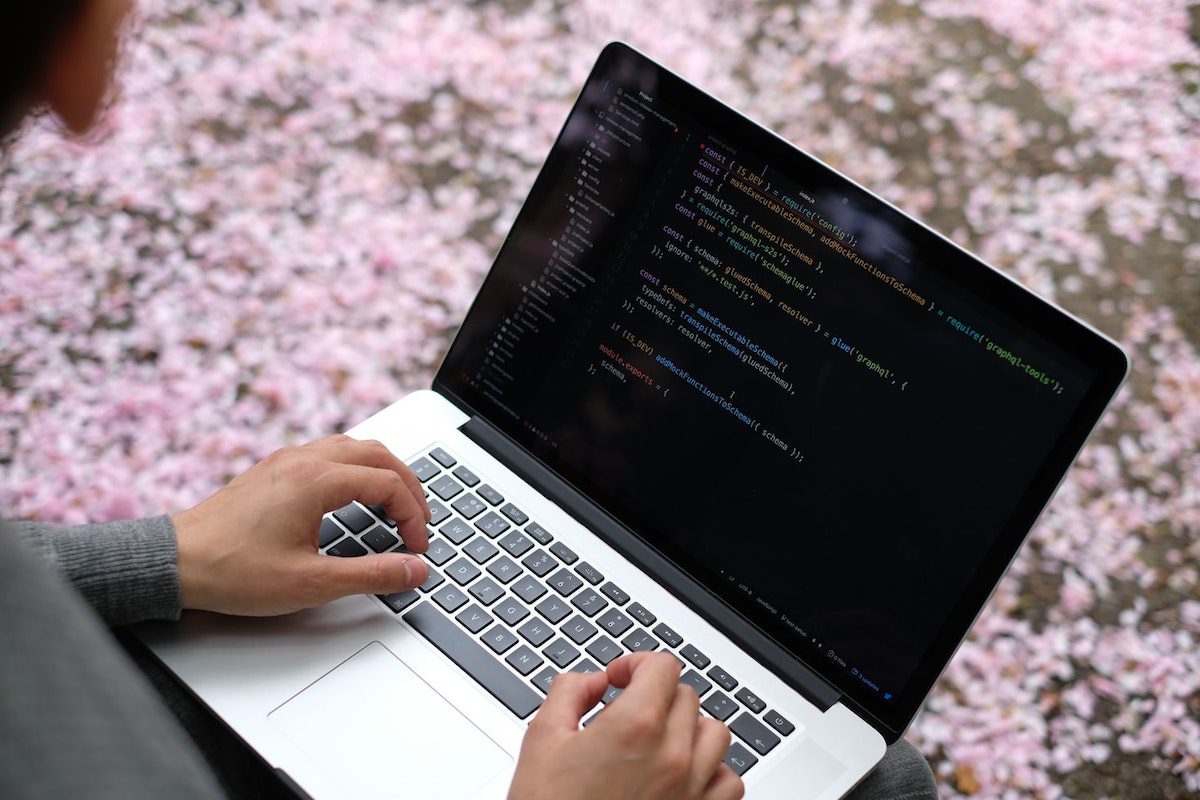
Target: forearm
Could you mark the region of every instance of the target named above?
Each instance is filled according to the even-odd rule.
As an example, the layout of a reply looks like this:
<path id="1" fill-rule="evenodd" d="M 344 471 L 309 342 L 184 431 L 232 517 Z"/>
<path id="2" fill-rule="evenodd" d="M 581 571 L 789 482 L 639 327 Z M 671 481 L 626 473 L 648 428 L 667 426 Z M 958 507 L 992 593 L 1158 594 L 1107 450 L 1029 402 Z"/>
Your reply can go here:
<path id="1" fill-rule="evenodd" d="M 13 522 L 10 527 L 47 563 L 64 575 L 110 627 L 154 619 L 178 620 L 182 607 L 175 531 L 169 517 L 161 516 L 147 519 L 62 528 L 40 522 Z"/>

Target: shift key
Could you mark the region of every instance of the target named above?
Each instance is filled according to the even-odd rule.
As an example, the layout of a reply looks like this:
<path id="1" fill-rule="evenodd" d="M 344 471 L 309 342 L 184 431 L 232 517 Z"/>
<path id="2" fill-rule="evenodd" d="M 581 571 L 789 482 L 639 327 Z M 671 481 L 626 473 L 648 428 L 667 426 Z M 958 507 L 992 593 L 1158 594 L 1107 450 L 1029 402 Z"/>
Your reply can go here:
<path id="1" fill-rule="evenodd" d="M 437 610 L 422 602 L 402 617 L 411 627 L 427 639 L 440 651 L 464 670 L 519 718 L 525 719 L 540 706 L 542 698 L 497 660 L 486 650 Z"/>

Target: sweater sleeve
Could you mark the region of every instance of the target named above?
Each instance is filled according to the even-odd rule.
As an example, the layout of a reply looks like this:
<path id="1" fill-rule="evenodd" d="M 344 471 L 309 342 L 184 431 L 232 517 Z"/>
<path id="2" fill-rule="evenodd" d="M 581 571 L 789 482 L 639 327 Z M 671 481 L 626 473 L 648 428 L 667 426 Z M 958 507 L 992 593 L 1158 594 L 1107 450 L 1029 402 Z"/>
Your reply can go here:
<path id="1" fill-rule="evenodd" d="M 174 526 L 167 516 L 160 516 L 147 519 L 70 527 L 60 527 L 38 522 L 17 522 L 9 524 L 25 542 L 41 556 L 42 560 L 65 576 L 108 625 L 115 626 L 150 620 L 178 620 L 182 609 L 181 591 L 177 560 L 178 552 Z"/>
<path id="2" fill-rule="evenodd" d="M 43 557 L 36 556 L 6 523 L 0 524 L 0 620 L 0 760 L 0 797 L 145 800 L 207 800 L 223 796 L 217 779 L 207 767 L 203 757 L 148 683 L 114 641 L 95 612 L 45 560 L 54 550 L 46 536 L 54 528 L 25 525 L 25 538 L 36 543 Z M 120 550 L 129 540 L 120 534 L 100 547 Z M 154 527 L 162 535 L 171 528 L 159 520 Z M 99 526 L 97 542 L 108 526 Z"/>

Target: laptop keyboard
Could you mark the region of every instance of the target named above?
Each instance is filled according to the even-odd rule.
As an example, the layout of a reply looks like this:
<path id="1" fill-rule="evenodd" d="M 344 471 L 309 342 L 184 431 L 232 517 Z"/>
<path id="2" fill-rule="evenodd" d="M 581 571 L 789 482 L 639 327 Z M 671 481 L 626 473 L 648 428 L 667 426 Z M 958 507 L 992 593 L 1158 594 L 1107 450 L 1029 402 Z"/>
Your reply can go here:
<path id="1" fill-rule="evenodd" d="M 698 692 L 703 713 L 726 723 L 735 735 L 724 761 L 741 776 L 796 730 L 795 726 L 696 647 L 552 534 L 442 447 L 433 447 L 408 465 L 423 485 L 432 514 L 428 552 L 429 577 L 418 589 L 376 597 L 389 609 L 465 671 L 517 717 L 526 720 L 536 711 L 555 676 L 566 671 L 595 672 L 625 653 L 666 649 L 682 663 L 681 682 Z M 328 555 L 346 557 L 404 550 L 395 524 L 381 507 L 352 503 L 325 516 L 319 532 L 319 546 Z M 621 691 L 610 686 L 599 708 L 582 723 L 587 726 Z"/>

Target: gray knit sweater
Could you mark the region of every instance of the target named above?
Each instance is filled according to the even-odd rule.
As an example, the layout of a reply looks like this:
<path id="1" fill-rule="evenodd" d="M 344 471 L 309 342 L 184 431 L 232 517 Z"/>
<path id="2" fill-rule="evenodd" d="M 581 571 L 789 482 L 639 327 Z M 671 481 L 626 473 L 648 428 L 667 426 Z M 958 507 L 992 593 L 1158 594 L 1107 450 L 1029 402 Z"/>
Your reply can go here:
<path id="1" fill-rule="evenodd" d="M 28 522 L 0 524 L 0 742 L 0 798 L 212 798 L 221 796 L 219 785 L 190 740 L 105 627 L 152 619 L 178 619 L 181 609 L 176 540 L 168 517 L 64 529 Z"/>

